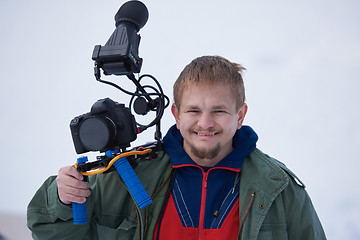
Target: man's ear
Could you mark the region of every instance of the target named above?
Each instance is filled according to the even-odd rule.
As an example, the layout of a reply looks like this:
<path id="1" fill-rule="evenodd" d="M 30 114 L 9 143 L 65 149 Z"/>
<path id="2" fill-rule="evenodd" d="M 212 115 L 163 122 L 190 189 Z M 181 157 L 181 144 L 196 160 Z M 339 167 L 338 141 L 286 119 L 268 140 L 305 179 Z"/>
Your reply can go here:
<path id="1" fill-rule="evenodd" d="M 246 103 L 244 103 L 244 105 L 240 108 L 238 122 L 238 128 L 236 129 L 240 129 L 242 125 L 248 109 L 248 107 Z"/>
<path id="2" fill-rule="evenodd" d="M 179 111 L 176 105 L 174 104 L 172 104 L 171 109 L 171 111 L 176 121 L 177 128 L 179 129 Z"/>

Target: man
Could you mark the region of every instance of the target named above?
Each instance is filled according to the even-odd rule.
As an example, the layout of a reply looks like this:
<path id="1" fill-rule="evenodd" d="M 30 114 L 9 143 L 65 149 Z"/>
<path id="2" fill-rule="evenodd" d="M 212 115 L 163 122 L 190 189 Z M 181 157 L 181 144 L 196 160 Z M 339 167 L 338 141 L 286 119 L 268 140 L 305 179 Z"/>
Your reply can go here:
<path id="1" fill-rule="evenodd" d="M 291 171 L 281 163 L 256 149 L 257 134 L 248 126 L 242 126 L 247 110 L 242 75 L 243 67 L 219 56 L 204 56 L 193 60 L 181 73 L 174 85 L 174 103 L 171 109 L 177 124 L 170 128 L 163 140 L 163 151 L 158 152 L 158 157 L 151 161 L 142 161 L 134 170 L 154 202 L 144 209 L 140 209 L 132 199 L 121 179 L 117 173 L 100 174 L 90 178 L 88 183 L 81 181 L 83 176 L 71 166 L 60 169 L 57 177 L 50 177 L 36 193 L 28 208 L 28 225 L 36 239 L 192 239 L 326 239 L 323 229 L 304 186 Z M 81 203 L 86 201 L 89 224 L 81 226 L 73 225 L 71 202 Z"/>

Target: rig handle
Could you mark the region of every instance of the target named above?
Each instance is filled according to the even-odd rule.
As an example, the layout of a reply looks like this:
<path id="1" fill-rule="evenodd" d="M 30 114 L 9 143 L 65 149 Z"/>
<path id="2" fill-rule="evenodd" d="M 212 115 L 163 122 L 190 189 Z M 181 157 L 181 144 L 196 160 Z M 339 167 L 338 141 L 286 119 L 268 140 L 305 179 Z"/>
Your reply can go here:
<path id="1" fill-rule="evenodd" d="M 128 161 L 125 157 L 119 159 L 113 164 L 123 180 L 128 188 L 132 196 L 133 196 L 139 207 L 141 209 L 147 206 L 152 203 L 152 201 L 150 197 L 144 188 Z"/>
<path id="2" fill-rule="evenodd" d="M 86 202 L 80 204 L 78 203 L 73 202 L 72 204 L 73 214 L 73 221 L 75 225 L 80 225 L 87 224 L 87 215 Z M 88 161 L 88 158 L 85 156 L 77 159 L 77 163 L 79 164 L 84 163 Z M 88 177 L 84 176 L 84 180 L 82 181 L 86 181 Z"/>

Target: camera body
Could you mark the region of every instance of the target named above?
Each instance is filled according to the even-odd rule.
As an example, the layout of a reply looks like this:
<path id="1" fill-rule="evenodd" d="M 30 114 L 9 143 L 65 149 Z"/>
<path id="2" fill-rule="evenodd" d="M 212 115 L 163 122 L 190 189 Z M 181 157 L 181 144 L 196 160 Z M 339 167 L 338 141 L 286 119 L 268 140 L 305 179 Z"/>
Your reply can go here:
<path id="1" fill-rule="evenodd" d="M 79 154 L 91 151 L 97 151 L 104 152 L 110 150 L 117 150 L 131 146 L 129 143 L 137 139 L 137 128 L 135 119 L 130 110 L 123 104 L 118 103 L 108 98 L 104 99 L 101 99 L 94 103 L 90 112 L 76 117 L 70 122 L 70 128 L 76 153 Z"/>

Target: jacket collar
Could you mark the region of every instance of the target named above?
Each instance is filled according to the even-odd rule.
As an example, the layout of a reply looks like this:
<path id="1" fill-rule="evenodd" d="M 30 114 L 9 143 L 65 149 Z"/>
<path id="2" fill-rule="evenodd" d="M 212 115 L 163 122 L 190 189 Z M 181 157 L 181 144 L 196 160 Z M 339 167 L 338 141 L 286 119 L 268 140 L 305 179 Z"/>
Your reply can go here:
<path id="1" fill-rule="evenodd" d="M 245 158 L 255 149 L 258 136 L 251 127 L 247 126 L 242 126 L 235 134 L 233 140 L 234 150 L 215 166 L 216 167 L 238 168 L 240 169 Z M 174 124 L 169 130 L 164 138 L 164 149 L 166 153 L 170 156 L 170 161 L 173 166 L 182 165 L 186 164 L 197 165 L 188 155 L 183 148 L 183 140 L 184 140 L 179 131 Z"/>

